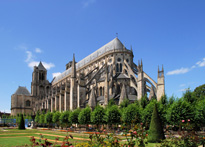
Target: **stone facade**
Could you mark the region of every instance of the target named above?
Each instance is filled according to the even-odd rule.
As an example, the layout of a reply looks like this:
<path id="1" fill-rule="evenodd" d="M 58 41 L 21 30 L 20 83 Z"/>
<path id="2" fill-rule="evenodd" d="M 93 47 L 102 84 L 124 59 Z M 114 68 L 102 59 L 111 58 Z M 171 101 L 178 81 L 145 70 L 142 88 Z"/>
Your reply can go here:
<path id="1" fill-rule="evenodd" d="M 87 105 L 90 105 L 93 109 L 97 103 L 103 105 L 107 105 L 109 100 L 113 98 L 117 105 L 122 102 L 126 98 L 133 102 L 137 99 L 141 99 L 146 93 L 150 99 L 154 97 L 158 100 L 165 94 L 164 75 L 164 69 L 160 70 L 158 68 L 158 78 L 156 83 L 143 69 L 143 65 L 142 60 L 136 65 L 133 61 L 134 56 L 133 53 L 132 48 L 129 50 L 122 44 L 118 38 L 116 38 L 111 41 L 77 63 L 75 60 L 75 56 L 73 56 L 73 60 L 66 64 L 66 70 L 58 76 L 53 79 L 51 83 L 47 80 L 47 71 L 41 62 L 39 64 L 37 68 L 35 65 L 32 77 L 31 90 L 31 94 L 33 101 L 32 108 L 34 112 L 44 110 L 53 112 L 54 110 L 59 111 L 73 110 L 77 108 L 83 108 Z"/>

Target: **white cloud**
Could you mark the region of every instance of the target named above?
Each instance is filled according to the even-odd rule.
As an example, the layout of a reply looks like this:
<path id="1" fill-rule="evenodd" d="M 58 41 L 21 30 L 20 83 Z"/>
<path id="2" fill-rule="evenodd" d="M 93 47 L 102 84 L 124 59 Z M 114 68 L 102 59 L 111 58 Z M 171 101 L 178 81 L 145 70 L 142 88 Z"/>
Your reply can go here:
<path id="1" fill-rule="evenodd" d="M 187 85 L 185 84 L 181 84 L 180 87 L 185 87 Z"/>
<path id="2" fill-rule="evenodd" d="M 188 90 L 190 90 L 190 88 L 184 88 L 186 89 L 181 89 L 178 91 L 183 92 L 184 92 Z"/>
<path id="3" fill-rule="evenodd" d="M 97 1 L 95 0 L 86 0 L 82 3 L 84 8 L 87 7 Z"/>
<path id="4" fill-rule="evenodd" d="M 188 68 L 184 68 L 182 67 L 181 69 L 177 69 L 172 71 L 167 72 L 167 75 L 173 75 L 180 74 L 184 74 L 190 71 L 190 69 Z"/>
<path id="5" fill-rule="evenodd" d="M 58 72 L 56 73 L 52 73 L 53 78 L 56 77 L 62 73 Z"/>
<path id="6" fill-rule="evenodd" d="M 26 51 L 27 57 L 25 61 L 25 62 L 29 62 L 34 59 L 33 58 L 32 52 L 28 51 Z"/>
<path id="7" fill-rule="evenodd" d="M 40 48 L 36 48 L 35 51 L 37 53 L 42 53 L 42 50 Z"/>
<path id="8" fill-rule="evenodd" d="M 198 65 L 200 67 L 204 67 L 205 65 L 205 58 L 203 58 L 202 61 L 199 61 L 195 64 Z"/>
<path id="9" fill-rule="evenodd" d="M 42 62 L 43 66 L 48 70 L 53 67 L 54 67 L 56 66 L 52 63 L 50 63 Z M 34 66 L 38 66 L 39 64 L 39 62 L 37 61 L 33 61 L 29 63 L 28 64 L 28 65 L 32 70 Z"/>
<path id="10" fill-rule="evenodd" d="M 3 112 L 7 113 L 11 113 L 11 110 L 0 110 L 0 112 L 5 113 Z"/>

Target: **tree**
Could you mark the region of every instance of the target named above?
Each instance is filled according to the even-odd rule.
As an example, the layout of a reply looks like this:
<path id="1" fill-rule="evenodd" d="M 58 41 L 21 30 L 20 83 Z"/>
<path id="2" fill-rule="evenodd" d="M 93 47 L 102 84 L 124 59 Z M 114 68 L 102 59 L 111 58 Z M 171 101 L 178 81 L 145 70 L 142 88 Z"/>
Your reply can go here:
<path id="1" fill-rule="evenodd" d="M 67 126 L 68 128 L 71 124 L 70 120 L 69 122 L 70 111 L 63 111 L 65 112 L 61 113 L 60 117 L 59 120 L 60 118 L 60 123 L 62 127 L 66 127 L 67 130 Z"/>
<path id="2" fill-rule="evenodd" d="M 60 119 L 59 119 L 61 115 L 62 114 L 58 111 L 56 111 L 53 115 L 52 119 L 53 123 L 56 123 L 59 128 L 60 123 Z"/>
<path id="3" fill-rule="evenodd" d="M 38 123 L 39 123 L 40 119 L 40 112 L 38 110 L 35 117 L 35 122 Z"/>
<path id="4" fill-rule="evenodd" d="M 79 114 L 78 117 L 78 122 L 81 124 L 86 124 L 86 125 L 90 123 L 91 112 L 91 108 L 89 107 L 84 108 Z"/>
<path id="5" fill-rule="evenodd" d="M 128 99 L 123 100 L 120 104 L 120 109 L 128 107 L 128 106 L 130 103 Z"/>
<path id="6" fill-rule="evenodd" d="M 141 119 L 140 107 L 137 107 L 136 104 L 131 104 L 126 108 L 125 108 L 122 115 L 122 119 L 124 123 L 131 125 L 133 123 L 138 123 L 142 120 Z"/>
<path id="7" fill-rule="evenodd" d="M 107 109 L 105 117 L 107 124 L 111 125 L 112 124 L 119 124 L 121 120 L 121 115 L 117 105 L 114 105 L 112 106 Z"/>
<path id="8" fill-rule="evenodd" d="M 48 125 L 48 128 L 52 122 L 53 113 L 49 112 L 47 112 L 45 116 L 45 123 L 49 124 Z"/>
<path id="9" fill-rule="evenodd" d="M 70 112 L 69 119 L 69 121 L 73 124 L 79 124 L 78 117 L 81 110 L 80 109 L 76 109 L 72 112 Z"/>
<path id="10" fill-rule="evenodd" d="M 116 105 L 114 99 L 112 99 L 114 98 L 110 99 L 108 103 L 108 107 L 115 105 Z"/>
<path id="11" fill-rule="evenodd" d="M 140 101 L 141 105 L 141 106 L 143 109 L 148 105 L 149 101 L 146 93 L 141 99 Z"/>
<path id="12" fill-rule="evenodd" d="M 188 102 L 182 99 L 178 99 L 180 100 L 175 101 L 172 106 L 168 109 L 167 116 L 167 120 L 173 125 L 178 125 L 180 124 L 182 120 L 186 120 L 191 119 L 189 120 L 194 120 L 194 107 Z"/>
<path id="13" fill-rule="evenodd" d="M 156 143 L 162 141 L 160 140 L 165 139 L 165 136 L 163 130 L 163 126 L 159 115 L 158 113 L 157 106 L 156 103 L 154 106 L 154 110 L 153 111 L 150 125 L 148 138 L 148 142 Z"/>
<path id="14" fill-rule="evenodd" d="M 194 114 L 195 118 L 194 116 L 195 121 L 195 125 L 198 127 L 204 127 L 205 125 L 205 99 L 198 101 L 195 106 L 195 114 L 194 112 L 195 116 Z"/>
<path id="15" fill-rule="evenodd" d="M 148 129 L 148 127 L 149 127 L 151 120 L 152 113 L 154 108 L 154 106 L 157 102 L 157 101 L 153 99 L 154 100 L 151 100 L 149 104 L 143 109 L 142 114 L 142 121 Z"/>
<path id="16" fill-rule="evenodd" d="M 190 89 L 186 90 L 186 91 L 183 95 L 183 99 L 188 102 L 191 103 L 195 102 L 196 99 L 194 98 Z"/>
<path id="17" fill-rule="evenodd" d="M 20 130 L 25 130 L 25 124 L 23 114 L 20 114 L 20 120 L 18 128 Z"/>
<path id="18" fill-rule="evenodd" d="M 167 96 L 165 95 L 163 95 L 160 100 L 159 102 L 164 105 L 167 105 L 168 103 Z"/>
<path id="19" fill-rule="evenodd" d="M 205 99 L 205 84 L 204 84 L 200 86 L 199 86 L 194 89 L 193 96 L 197 99 Z"/>
<path id="20" fill-rule="evenodd" d="M 40 113 L 40 118 L 39 123 L 43 124 L 44 126 L 45 120 L 45 113 L 43 111 L 41 115 Z"/>
<path id="21" fill-rule="evenodd" d="M 92 123 L 97 125 L 97 128 L 99 128 L 99 125 L 104 123 L 105 112 L 104 108 L 98 105 L 97 105 L 94 110 L 94 111 L 91 112 L 91 121 Z"/>

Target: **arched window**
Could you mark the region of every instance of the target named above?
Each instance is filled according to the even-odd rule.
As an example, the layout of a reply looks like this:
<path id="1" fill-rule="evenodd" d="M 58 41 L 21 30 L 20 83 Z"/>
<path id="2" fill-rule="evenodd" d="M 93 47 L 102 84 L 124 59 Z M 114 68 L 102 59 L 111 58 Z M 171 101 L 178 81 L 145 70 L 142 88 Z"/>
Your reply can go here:
<path id="1" fill-rule="evenodd" d="M 116 67 L 116 72 L 119 72 L 119 67 L 117 62 Z"/>
<path id="2" fill-rule="evenodd" d="M 122 64 L 120 62 L 120 72 L 122 72 Z"/>
<path id="3" fill-rule="evenodd" d="M 102 96 L 102 87 L 100 87 L 100 96 Z"/>
<path id="4" fill-rule="evenodd" d="M 30 107 L 30 100 L 27 100 L 26 102 L 26 106 Z"/>

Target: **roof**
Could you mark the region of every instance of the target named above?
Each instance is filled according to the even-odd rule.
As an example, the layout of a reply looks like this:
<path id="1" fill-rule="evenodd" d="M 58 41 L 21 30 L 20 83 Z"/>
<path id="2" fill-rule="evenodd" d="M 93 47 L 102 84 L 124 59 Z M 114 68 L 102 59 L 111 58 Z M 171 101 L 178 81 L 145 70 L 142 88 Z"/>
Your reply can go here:
<path id="1" fill-rule="evenodd" d="M 128 79 L 130 78 L 126 75 L 122 73 L 116 78 L 119 79 Z"/>
<path id="2" fill-rule="evenodd" d="M 40 62 L 38 66 L 39 71 L 40 70 L 47 71 L 45 67 L 43 65 L 41 61 Z"/>
<path id="3" fill-rule="evenodd" d="M 115 38 L 111 41 L 100 48 L 80 61 L 77 63 L 76 64 L 76 70 L 82 67 L 95 59 L 105 53 L 109 51 L 116 50 L 121 50 L 126 49 L 119 39 L 117 37 Z M 71 74 L 71 68 L 68 69 L 56 77 L 53 81 L 53 83 L 57 82 L 65 77 L 70 74 Z"/>
<path id="4" fill-rule="evenodd" d="M 26 87 L 22 87 L 20 85 L 14 94 L 19 95 L 24 95 L 31 96 L 30 92 L 28 91 Z"/>

